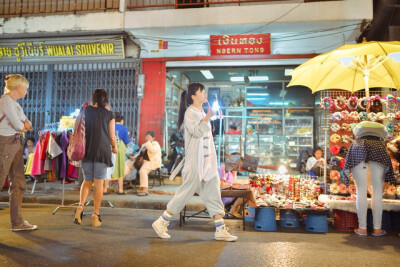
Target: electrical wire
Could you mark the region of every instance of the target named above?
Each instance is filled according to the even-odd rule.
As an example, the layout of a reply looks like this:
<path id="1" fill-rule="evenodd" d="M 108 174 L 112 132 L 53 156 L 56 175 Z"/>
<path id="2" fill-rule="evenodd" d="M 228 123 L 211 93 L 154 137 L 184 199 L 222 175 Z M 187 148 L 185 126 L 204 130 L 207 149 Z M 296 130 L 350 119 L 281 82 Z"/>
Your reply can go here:
<path id="1" fill-rule="evenodd" d="M 278 37 L 274 37 L 272 41 L 278 41 L 282 42 L 289 41 L 304 40 L 314 38 L 326 37 L 327 36 L 345 33 L 350 31 L 354 31 L 356 29 L 360 29 L 360 27 L 354 28 L 347 30 L 343 31 L 331 32 L 332 31 L 342 29 L 349 27 L 353 27 L 358 25 L 361 26 L 361 23 L 354 24 L 344 25 L 332 28 L 321 29 L 306 31 L 295 33 L 289 34 L 286 36 Z M 172 43 L 179 44 L 187 45 L 196 44 L 209 44 L 209 40 L 188 38 L 164 37 L 151 36 L 141 35 L 134 35 L 135 38 L 139 39 L 144 42 L 151 43 L 157 42 L 161 39 Z M 317 33 L 327 33 L 322 35 L 314 36 L 306 36 Z M 302 38 L 295 38 L 300 37 Z"/>
<path id="2" fill-rule="evenodd" d="M 292 8 L 288 11 L 279 17 L 274 20 L 263 25 L 255 28 L 251 30 L 241 33 L 243 34 L 250 33 L 259 29 L 264 28 L 273 23 L 284 17 L 289 14 L 294 10 L 298 8 L 298 7 L 304 3 L 305 2 L 300 2 L 298 5 Z"/>

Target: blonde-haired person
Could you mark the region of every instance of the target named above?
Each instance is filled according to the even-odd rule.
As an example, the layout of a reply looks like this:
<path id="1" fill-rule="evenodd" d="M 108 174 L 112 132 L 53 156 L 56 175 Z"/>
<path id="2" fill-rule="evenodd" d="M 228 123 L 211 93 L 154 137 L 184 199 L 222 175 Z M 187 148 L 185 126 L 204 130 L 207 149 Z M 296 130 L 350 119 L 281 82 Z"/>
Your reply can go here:
<path id="1" fill-rule="evenodd" d="M 22 219 L 21 212 L 21 205 L 25 190 L 24 162 L 23 157 L 23 148 L 24 142 L 23 133 L 32 129 L 32 125 L 25 115 L 22 107 L 18 104 L 17 100 L 25 97 L 27 93 L 27 89 L 29 84 L 25 77 L 19 74 L 6 75 L 4 93 L 0 100 L 0 146 L 2 149 L 0 153 L 0 190 L 3 188 L 6 177 L 10 178 L 11 184 L 9 191 L 9 202 L 11 222 L 11 230 L 15 231 L 32 230 L 37 229 L 37 225 L 32 225 Z"/>

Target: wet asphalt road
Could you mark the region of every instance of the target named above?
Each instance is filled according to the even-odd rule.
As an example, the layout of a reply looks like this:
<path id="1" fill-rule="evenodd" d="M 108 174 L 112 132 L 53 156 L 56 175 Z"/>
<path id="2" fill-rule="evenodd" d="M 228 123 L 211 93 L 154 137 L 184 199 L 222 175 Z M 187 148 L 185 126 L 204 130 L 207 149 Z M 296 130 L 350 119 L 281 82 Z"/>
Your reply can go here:
<path id="1" fill-rule="evenodd" d="M 331 230 L 326 234 L 309 233 L 300 228 L 296 229 L 281 229 L 277 232 L 259 232 L 252 229 L 252 224 L 248 224 L 248 230 L 242 231 L 240 221 L 228 220 L 227 225 L 240 239 L 233 243 L 218 242 L 213 240 L 214 227 L 212 220 L 196 219 L 189 219 L 187 225 L 179 228 L 179 218 L 175 216 L 169 231 L 172 237 L 169 241 L 157 238 L 151 227 L 151 223 L 160 215 L 160 211 L 108 208 L 102 208 L 103 225 L 99 228 L 90 227 L 91 215 L 85 215 L 81 226 L 73 224 L 73 210 L 60 210 L 56 215 L 52 215 L 55 206 L 49 205 L 25 204 L 23 210 L 24 218 L 32 223 L 38 224 L 40 230 L 15 233 L 10 231 L 8 203 L 0 203 L 0 266 L 191 266 L 325 266 L 400 266 L 400 238 L 395 235 L 380 237 L 360 237 L 353 234 L 335 232 Z M 89 213 L 93 210 L 89 207 L 85 209 Z"/>

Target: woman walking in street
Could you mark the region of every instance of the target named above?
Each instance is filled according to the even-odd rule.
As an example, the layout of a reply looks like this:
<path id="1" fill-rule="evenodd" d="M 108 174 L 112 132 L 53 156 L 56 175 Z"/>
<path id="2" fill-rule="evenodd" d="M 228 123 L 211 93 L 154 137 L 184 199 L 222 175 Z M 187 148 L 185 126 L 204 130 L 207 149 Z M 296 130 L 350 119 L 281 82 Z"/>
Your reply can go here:
<path id="1" fill-rule="evenodd" d="M 202 108 L 202 104 L 206 102 L 207 98 L 204 85 L 198 83 L 193 83 L 188 86 L 187 90 L 182 93 L 181 98 L 178 123 L 178 129 L 184 128 L 185 142 L 185 153 L 186 153 L 182 176 L 183 183 L 177 190 L 172 200 L 168 203 L 167 208 L 164 213 L 151 225 L 160 238 L 171 238 L 167 231 L 167 227 L 172 216 L 180 212 L 195 193 L 198 193 L 205 203 L 207 209 L 211 218 L 215 220 L 216 231 L 213 239 L 224 241 L 234 241 L 238 238 L 230 234 L 225 226 L 223 218 L 225 214 L 220 191 L 220 183 L 218 174 L 216 154 L 214 143 L 211 131 L 210 118 L 216 114 L 210 108 L 206 115 Z"/>
<path id="2" fill-rule="evenodd" d="M 6 84 L 4 93 L 0 100 L 0 145 L 1 149 L 0 156 L 0 190 L 3 188 L 6 177 L 10 178 L 11 184 L 9 190 L 9 202 L 11 222 L 11 230 L 15 231 L 32 230 L 37 229 L 37 225 L 32 225 L 22 219 L 20 212 L 26 184 L 24 172 L 24 167 L 23 150 L 24 140 L 23 133 L 32 129 L 31 123 L 25 115 L 23 110 L 16 100 L 24 98 L 26 96 L 29 83 L 24 76 L 17 74 L 6 75 L 5 82 Z"/>
<path id="3" fill-rule="evenodd" d="M 96 227 L 101 225 L 102 220 L 100 219 L 99 210 L 103 194 L 103 183 L 107 176 L 107 168 L 113 166 L 111 159 L 111 153 L 117 154 L 115 131 L 115 121 L 113 112 L 110 111 L 108 96 L 104 89 L 96 89 L 92 96 L 90 105 L 86 107 L 85 114 L 85 137 L 86 143 L 84 159 L 82 161 L 82 165 L 84 180 L 81 186 L 80 195 L 80 202 L 75 214 L 75 224 L 82 224 L 83 206 L 89 194 L 94 180 L 94 191 L 93 195 L 94 201 L 94 209 L 92 217 L 92 226 Z"/>

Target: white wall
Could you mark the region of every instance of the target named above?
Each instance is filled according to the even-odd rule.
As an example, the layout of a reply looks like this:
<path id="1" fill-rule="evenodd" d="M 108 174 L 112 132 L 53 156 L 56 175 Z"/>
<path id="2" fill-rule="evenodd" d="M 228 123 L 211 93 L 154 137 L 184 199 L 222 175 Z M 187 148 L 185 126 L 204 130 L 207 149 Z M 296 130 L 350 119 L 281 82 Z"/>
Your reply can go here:
<path id="1" fill-rule="evenodd" d="M 280 3 L 268 4 L 267 2 L 263 5 L 234 6 L 203 8 L 179 10 L 181 9 L 167 10 L 141 11 L 136 11 L 126 12 L 125 17 L 125 27 L 130 29 L 153 28 L 159 27 L 165 29 L 172 27 L 208 26 L 223 25 L 235 25 L 262 24 L 277 19 L 287 12 L 293 9 L 290 13 L 279 19 L 278 23 L 299 22 L 310 21 L 308 22 L 323 21 L 354 20 L 371 19 L 373 18 L 372 0 L 347 0 L 343 1 L 335 1 L 304 3 Z"/>
<path id="2" fill-rule="evenodd" d="M 91 13 L 76 15 L 71 14 L 69 15 L 61 15 L 41 16 L 25 17 L 11 18 L 5 19 L 0 27 L 0 32 L 2 35 L 21 34 L 32 34 L 34 33 L 41 34 L 63 32 L 100 31 L 120 30 L 124 28 L 124 13 L 114 12 L 105 12 L 103 13 Z"/>
<path id="3" fill-rule="evenodd" d="M 309 34 L 299 40 L 282 40 L 281 38 L 291 34 L 297 34 L 301 32 L 332 28 L 359 23 L 363 20 L 373 20 L 372 0 L 346 0 L 344 1 L 333 1 L 305 3 L 301 1 L 295 1 L 288 3 L 266 2 L 255 5 L 237 6 L 227 6 L 191 9 L 175 9 L 143 11 L 108 12 L 73 15 L 59 15 L 24 17 L 0 19 L 0 37 L 13 37 L 17 34 L 20 39 L 27 34 L 41 36 L 53 36 L 59 33 L 66 34 L 83 33 L 87 34 L 121 31 L 126 31 L 137 37 L 136 41 L 141 45 L 141 57 L 178 57 L 209 56 L 209 34 L 222 34 L 259 33 L 266 32 L 271 33 L 271 54 L 292 54 L 321 53 L 335 48 L 346 43 L 353 43 L 359 31 L 356 26 L 346 28 L 346 33 L 341 30 L 331 30 L 328 36 L 313 38 L 313 34 Z M 168 50 L 158 50 L 158 39 L 169 40 Z"/>

